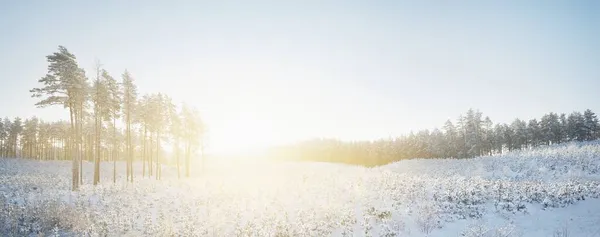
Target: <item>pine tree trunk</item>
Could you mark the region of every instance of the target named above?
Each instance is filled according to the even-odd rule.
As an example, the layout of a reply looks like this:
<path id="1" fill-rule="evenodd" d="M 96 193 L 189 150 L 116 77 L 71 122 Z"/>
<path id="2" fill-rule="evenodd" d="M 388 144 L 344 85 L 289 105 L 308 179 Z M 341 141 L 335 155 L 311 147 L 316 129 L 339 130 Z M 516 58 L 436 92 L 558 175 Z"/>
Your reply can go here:
<path id="1" fill-rule="evenodd" d="M 130 163 L 129 167 L 130 171 L 129 172 L 131 176 L 130 180 L 133 184 L 134 179 L 133 168 L 133 163 L 134 159 L 133 154 L 132 140 L 131 133 L 131 120 L 129 114 L 128 115 L 127 121 L 128 119 L 127 126 L 127 137 L 128 151 L 128 155 Z"/>
<path id="2" fill-rule="evenodd" d="M 146 155 L 146 151 L 147 147 L 146 146 L 147 132 L 147 128 L 144 124 L 143 141 L 142 155 L 143 171 L 143 177 L 145 177 L 146 169 L 146 159 L 147 161 Z"/>
<path id="3" fill-rule="evenodd" d="M 69 144 L 67 140 L 69 138 L 64 138 L 63 143 L 63 156 L 64 160 L 67 160 L 68 152 L 68 146 L 70 146 L 70 142 Z"/>
<path id="4" fill-rule="evenodd" d="M 177 136 L 175 143 L 175 148 L 176 162 L 178 178 L 179 180 L 181 176 L 180 167 L 180 154 L 179 143 L 179 139 Z"/>
<path id="5" fill-rule="evenodd" d="M 75 148 L 75 142 L 72 142 L 70 144 L 72 164 L 72 190 L 76 192 L 79 188 L 79 169 L 77 157 L 77 152 Z M 70 104 L 69 111 L 70 109 L 71 136 L 73 141 L 76 139 L 78 132 L 78 128 L 76 115 L 73 106 L 73 104 Z"/>
<path id="6" fill-rule="evenodd" d="M 130 181 L 131 177 L 130 170 L 131 172 L 130 166 L 129 147 L 129 121 L 128 117 L 127 117 L 126 122 L 126 129 L 125 134 L 126 138 L 125 143 L 125 151 L 126 159 L 125 157 L 126 165 L 126 169 L 127 181 Z"/>
<path id="7" fill-rule="evenodd" d="M 186 146 L 186 177 L 190 177 L 190 146 L 190 142 L 188 139 Z"/>
<path id="8" fill-rule="evenodd" d="M 80 115 L 79 122 L 79 134 L 77 138 L 78 150 L 79 171 L 79 175 L 80 181 L 79 182 L 81 186 L 83 183 L 83 167 L 82 163 L 84 154 L 83 151 L 83 139 L 82 134 L 83 128 L 82 130 L 83 122 L 82 115 Z"/>
<path id="9" fill-rule="evenodd" d="M 153 140 L 152 132 L 150 132 L 150 137 L 149 156 L 149 160 L 148 164 L 149 168 L 149 176 L 150 178 L 153 174 Z"/>
<path id="10" fill-rule="evenodd" d="M 116 117 L 113 113 L 113 144 L 112 148 L 113 170 L 113 183 L 116 183 L 116 163 L 118 154 L 117 151 L 117 143 L 116 138 L 117 134 L 116 125 Z"/>
<path id="11" fill-rule="evenodd" d="M 96 155 L 95 153 L 94 172 L 94 179 L 93 184 L 96 185 L 99 183 L 100 179 L 100 167 L 101 153 L 100 149 L 101 129 L 101 122 L 99 121 L 99 117 L 97 113 L 95 117 L 96 129 L 95 147 Z"/>
<path id="12" fill-rule="evenodd" d="M 160 132 L 159 130 L 157 131 L 156 142 L 157 147 L 156 154 L 156 180 L 159 180 L 160 178 L 160 142 Z"/>

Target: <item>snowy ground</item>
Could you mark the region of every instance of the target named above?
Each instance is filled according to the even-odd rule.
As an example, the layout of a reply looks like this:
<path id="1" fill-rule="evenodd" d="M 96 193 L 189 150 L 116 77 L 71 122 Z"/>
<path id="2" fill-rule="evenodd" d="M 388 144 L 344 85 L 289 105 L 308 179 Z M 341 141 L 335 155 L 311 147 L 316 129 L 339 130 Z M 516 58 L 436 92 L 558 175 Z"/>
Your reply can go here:
<path id="1" fill-rule="evenodd" d="M 322 163 L 262 163 L 249 161 L 238 163 L 210 162 L 204 174 L 188 179 L 179 180 L 171 168 L 165 168 L 162 181 L 137 176 L 134 185 L 124 182 L 121 176 L 116 184 L 112 183 L 112 163 L 102 166 L 102 185 L 95 187 L 90 185 L 92 164 L 85 164 L 84 186 L 80 192 L 70 192 L 70 162 L 41 162 L 17 159 L 0 159 L 0 236 L 18 236 L 38 233 L 63 235 L 154 236 L 431 236 L 580 236 L 589 237 L 600 235 L 600 145 L 589 143 L 562 145 L 531 151 L 512 153 L 500 156 L 461 160 L 444 159 L 430 160 L 410 160 L 374 168 Z M 138 165 L 136 172 L 142 171 Z"/>

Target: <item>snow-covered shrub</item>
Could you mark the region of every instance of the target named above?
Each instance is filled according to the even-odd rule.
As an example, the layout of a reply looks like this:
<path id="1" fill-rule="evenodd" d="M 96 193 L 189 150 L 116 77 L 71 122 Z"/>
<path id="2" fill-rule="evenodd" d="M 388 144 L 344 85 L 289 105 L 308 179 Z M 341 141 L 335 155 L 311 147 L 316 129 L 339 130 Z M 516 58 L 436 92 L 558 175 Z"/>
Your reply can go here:
<path id="1" fill-rule="evenodd" d="M 461 232 L 461 236 L 468 237 L 485 237 L 489 236 L 491 231 L 490 227 L 486 224 L 482 222 L 479 222 L 468 225 L 466 229 Z"/>
<path id="2" fill-rule="evenodd" d="M 511 223 L 506 223 L 501 226 L 492 226 L 488 223 L 481 221 L 479 221 L 468 225 L 466 229 L 462 231 L 460 235 L 466 237 L 519 237 L 523 235 L 516 226 Z"/>
<path id="3" fill-rule="evenodd" d="M 420 231 L 426 235 L 430 234 L 433 230 L 441 227 L 440 221 L 438 217 L 439 211 L 435 207 L 435 206 L 429 203 L 424 204 L 419 206 L 417 211 L 415 220 L 418 227 Z"/>

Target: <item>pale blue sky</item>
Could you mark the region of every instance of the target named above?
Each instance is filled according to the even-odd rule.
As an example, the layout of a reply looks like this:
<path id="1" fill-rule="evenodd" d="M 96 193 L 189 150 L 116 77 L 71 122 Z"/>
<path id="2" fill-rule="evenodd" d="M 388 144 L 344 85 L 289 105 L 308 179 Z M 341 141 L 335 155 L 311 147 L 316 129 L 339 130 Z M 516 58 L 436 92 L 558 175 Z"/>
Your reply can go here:
<path id="1" fill-rule="evenodd" d="M 165 92 L 178 101 L 186 101 L 199 107 L 211 128 L 212 145 L 223 150 L 230 142 L 238 146 L 259 146 L 319 136 L 349 139 L 371 139 L 398 135 L 414 130 L 441 126 L 447 118 L 454 119 L 470 107 L 477 108 L 497 122 L 509 122 L 516 117 L 530 119 L 551 111 L 562 113 L 589 108 L 600 113 L 600 4 L 596 1 L 459 1 L 95 1 L 4 1 L 0 3 L 0 101 L 4 101 L 0 116 L 37 116 L 48 119 L 66 118 L 68 112 L 59 108 L 37 110 L 28 92 L 46 72 L 45 56 L 55 51 L 58 45 L 64 45 L 78 57 L 80 65 L 90 73 L 97 57 L 114 76 L 119 76 L 126 67 L 136 79 L 140 92 Z"/>

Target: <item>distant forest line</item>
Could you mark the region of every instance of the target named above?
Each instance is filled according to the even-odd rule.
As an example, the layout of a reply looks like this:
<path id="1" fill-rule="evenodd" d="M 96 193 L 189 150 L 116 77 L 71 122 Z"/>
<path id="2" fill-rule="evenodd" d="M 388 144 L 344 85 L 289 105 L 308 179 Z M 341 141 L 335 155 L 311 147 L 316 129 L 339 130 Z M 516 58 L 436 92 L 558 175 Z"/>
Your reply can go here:
<path id="1" fill-rule="evenodd" d="M 441 129 L 424 130 L 391 139 L 382 139 L 374 141 L 365 141 L 347 142 L 334 139 L 318 139 L 302 142 L 293 145 L 276 147 L 270 151 L 269 157 L 285 157 L 292 160 L 336 162 L 369 166 L 381 165 L 405 159 L 422 158 L 467 158 L 479 156 L 499 154 L 503 152 L 574 141 L 590 141 L 600 138 L 600 125 L 596 114 L 589 109 L 582 112 L 573 112 L 568 114 L 547 113 L 539 119 L 533 119 L 526 121 L 517 118 L 509 124 L 505 123 L 494 124 L 491 119 L 477 110 L 469 109 L 464 115 L 460 115 L 455 123 L 448 120 Z"/>

